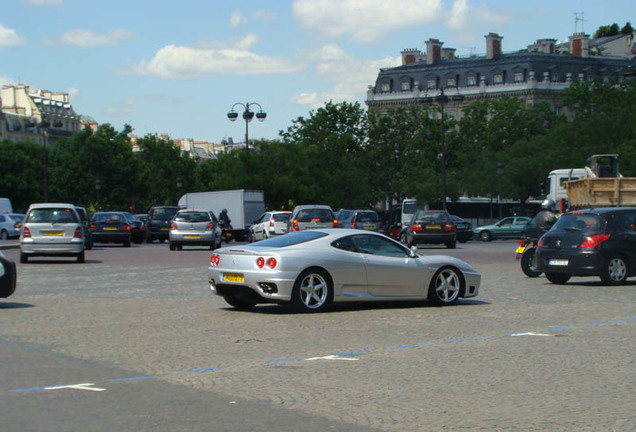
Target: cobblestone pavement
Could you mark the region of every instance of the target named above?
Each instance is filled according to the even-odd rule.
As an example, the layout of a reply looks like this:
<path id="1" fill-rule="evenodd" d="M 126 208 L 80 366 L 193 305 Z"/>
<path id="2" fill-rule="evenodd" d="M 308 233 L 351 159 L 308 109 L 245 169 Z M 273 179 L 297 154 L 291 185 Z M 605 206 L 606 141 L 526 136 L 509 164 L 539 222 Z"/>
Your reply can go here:
<path id="1" fill-rule="evenodd" d="M 28 343 L 75 359 L 88 360 L 129 372 L 129 377 L 144 377 L 204 392 L 213 392 L 362 427 L 394 432 L 427 431 L 625 431 L 636 430 L 636 337 L 636 283 L 620 287 L 603 287 L 597 278 L 578 278 L 563 286 L 552 285 L 544 278 L 526 279 L 514 258 L 515 242 L 503 241 L 490 243 L 470 242 L 453 250 L 430 248 L 420 250 L 427 254 L 453 254 L 473 264 L 483 275 L 480 296 L 440 309 L 423 303 L 336 306 L 322 314 L 295 314 L 283 306 L 265 305 L 248 312 L 235 311 L 209 292 L 204 278 L 210 252 L 196 249 L 170 253 L 165 245 L 146 245 L 130 248 L 103 247 L 88 252 L 85 266 L 62 260 L 19 265 L 19 288 L 14 296 L 0 303 L 0 337 L 14 343 Z M 5 393 L 21 389 L 36 393 L 39 382 L 26 380 L 20 388 L 0 388 Z M 4 250 L 6 256 L 17 258 L 17 252 Z"/>

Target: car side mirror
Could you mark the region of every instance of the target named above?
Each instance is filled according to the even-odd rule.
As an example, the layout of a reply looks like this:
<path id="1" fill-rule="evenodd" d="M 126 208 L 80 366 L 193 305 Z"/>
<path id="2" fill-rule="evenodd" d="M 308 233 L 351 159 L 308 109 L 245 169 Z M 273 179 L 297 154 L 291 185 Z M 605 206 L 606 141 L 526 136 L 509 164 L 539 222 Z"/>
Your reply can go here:
<path id="1" fill-rule="evenodd" d="M 411 252 L 410 257 L 413 258 L 418 257 L 418 250 L 417 246 L 413 245 L 415 246 L 411 246 L 410 250 Z"/>
<path id="2" fill-rule="evenodd" d="M 16 288 L 17 275 L 16 270 L 16 266 L 14 262 L 0 255 L 0 297 L 4 298 L 8 297 L 14 293 Z"/>

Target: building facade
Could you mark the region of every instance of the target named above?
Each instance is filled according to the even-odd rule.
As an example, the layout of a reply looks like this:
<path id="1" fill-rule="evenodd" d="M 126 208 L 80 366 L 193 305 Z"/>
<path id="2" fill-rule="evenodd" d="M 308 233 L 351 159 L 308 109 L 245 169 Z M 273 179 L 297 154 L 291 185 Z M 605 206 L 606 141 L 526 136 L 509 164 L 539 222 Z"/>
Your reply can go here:
<path id="1" fill-rule="evenodd" d="M 562 113 L 562 92 L 576 80 L 614 79 L 618 82 L 624 81 L 626 71 L 635 64 L 633 56 L 624 57 L 590 56 L 590 36 L 579 32 L 570 38 L 570 52 L 566 54 L 556 52 L 556 39 L 542 39 L 520 51 L 508 53 L 502 51 L 502 36 L 495 33 L 486 34 L 486 55 L 461 58 L 455 57 L 455 48 L 443 48 L 443 42 L 430 38 L 426 43 L 426 53 L 414 48 L 402 51 L 402 65 L 380 70 L 375 85 L 369 86 L 366 102 L 370 110 L 386 111 L 391 108 L 415 104 L 430 104 L 443 101 L 447 115 L 461 117 L 461 108 L 480 100 L 485 100 L 507 96 L 523 98 L 529 106 L 546 101 L 555 112 Z"/>
<path id="2" fill-rule="evenodd" d="M 7 139 L 14 142 L 29 140 L 43 144 L 47 141 L 51 143 L 60 138 L 67 137 L 80 130 L 81 126 L 81 118 L 73 109 L 70 102 L 68 93 L 59 92 L 55 93 L 45 90 L 33 90 L 27 85 L 4 85 L 0 94 L 1 118 L 0 139 Z"/>

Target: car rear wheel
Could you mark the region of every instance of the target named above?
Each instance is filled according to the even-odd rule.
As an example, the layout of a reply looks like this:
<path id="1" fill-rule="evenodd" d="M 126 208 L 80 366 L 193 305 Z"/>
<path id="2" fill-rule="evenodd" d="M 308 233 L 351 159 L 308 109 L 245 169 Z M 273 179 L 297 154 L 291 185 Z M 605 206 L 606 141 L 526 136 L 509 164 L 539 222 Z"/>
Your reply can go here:
<path id="1" fill-rule="evenodd" d="M 2 230 L 1 235 L 0 235 L 2 240 L 8 240 L 9 238 L 8 232 L 6 230 Z"/>
<path id="2" fill-rule="evenodd" d="M 450 249 L 455 249 L 456 247 L 456 240 L 453 240 L 453 241 L 446 243 L 446 247 Z"/>
<path id="3" fill-rule="evenodd" d="M 127 241 L 123 243 L 123 246 L 126 247 L 131 247 L 131 242 L 129 241 Z"/>
<path id="4" fill-rule="evenodd" d="M 170 251 L 174 251 L 176 250 L 176 246 L 174 242 L 170 242 L 169 245 L 169 249 Z"/>
<path id="5" fill-rule="evenodd" d="M 483 241 L 487 242 L 492 240 L 492 236 L 490 232 L 488 231 L 482 231 L 480 234 L 480 239 Z"/>
<path id="6" fill-rule="evenodd" d="M 614 255 L 605 261 L 600 277 L 604 285 L 620 285 L 625 283 L 628 275 L 628 265 L 624 258 L 618 255 Z"/>
<path id="7" fill-rule="evenodd" d="M 332 286 L 330 277 L 325 271 L 318 269 L 307 269 L 300 274 L 296 280 L 293 288 L 291 305 L 297 312 L 317 312 L 322 310 L 331 299 Z"/>
<path id="8" fill-rule="evenodd" d="M 448 267 L 443 267 L 436 272 L 430 283 L 428 293 L 428 301 L 433 304 L 439 306 L 448 305 L 452 305 L 458 300 L 463 281 L 461 274 L 457 269 L 447 266 Z"/>
<path id="9" fill-rule="evenodd" d="M 27 254 L 21 253 L 20 254 L 20 263 L 28 263 L 29 258 Z"/>
<path id="10" fill-rule="evenodd" d="M 545 275 L 548 280 L 552 283 L 557 284 L 564 284 L 571 278 L 571 274 L 563 273 L 546 273 Z"/>
<path id="11" fill-rule="evenodd" d="M 80 263 L 85 263 L 85 252 L 83 251 L 77 255 L 77 262 Z"/>
<path id="12" fill-rule="evenodd" d="M 255 304 L 255 303 L 242 300 L 240 300 L 231 295 L 226 295 L 225 297 L 224 295 L 224 300 L 231 306 L 237 309 L 244 310 L 246 310 L 252 308 Z"/>
<path id="13" fill-rule="evenodd" d="M 533 247 L 530 248 L 525 250 L 525 251 L 522 255 L 520 264 L 523 272 L 525 275 L 531 278 L 535 278 L 541 275 L 543 273 L 538 270 L 536 259 L 536 249 Z"/>

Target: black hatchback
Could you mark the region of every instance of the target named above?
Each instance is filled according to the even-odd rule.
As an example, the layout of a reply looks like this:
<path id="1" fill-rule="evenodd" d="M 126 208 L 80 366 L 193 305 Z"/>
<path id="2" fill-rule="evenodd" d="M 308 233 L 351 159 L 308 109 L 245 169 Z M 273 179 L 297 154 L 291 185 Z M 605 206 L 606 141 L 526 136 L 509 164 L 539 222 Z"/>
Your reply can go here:
<path id="1" fill-rule="evenodd" d="M 540 239 L 536 253 L 538 270 L 543 271 L 550 282 L 560 284 L 566 283 L 573 276 L 599 276 L 604 285 L 617 285 L 625 283 L 628 276 L 636 275 L 636 208 L 614 207 L 582 210 L 567 213 L 560 217 L 552 229 Z"/>

